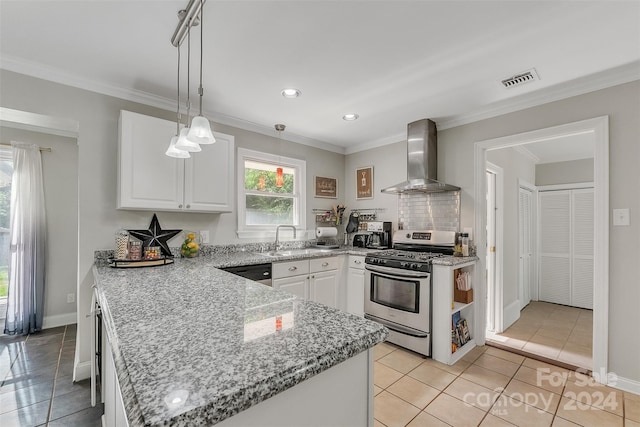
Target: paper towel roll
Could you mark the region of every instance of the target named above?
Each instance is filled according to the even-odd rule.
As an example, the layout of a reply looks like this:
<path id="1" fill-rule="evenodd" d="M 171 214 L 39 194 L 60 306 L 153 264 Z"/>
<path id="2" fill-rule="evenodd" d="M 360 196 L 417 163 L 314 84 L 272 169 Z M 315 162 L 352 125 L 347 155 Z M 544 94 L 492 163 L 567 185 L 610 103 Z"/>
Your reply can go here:
<path id="1" fill-rule="evenodd" d="M 338 233 L 336 227 L 317 227 L 316 230 L 316 237 L 336 237 Z"/>

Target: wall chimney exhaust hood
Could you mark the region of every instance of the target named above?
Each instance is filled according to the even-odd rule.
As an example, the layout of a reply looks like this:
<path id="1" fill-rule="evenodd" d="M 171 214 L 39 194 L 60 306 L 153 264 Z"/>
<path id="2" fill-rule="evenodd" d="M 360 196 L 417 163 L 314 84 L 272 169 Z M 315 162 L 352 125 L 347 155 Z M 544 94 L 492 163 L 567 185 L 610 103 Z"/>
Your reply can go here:
<path id="1" fill-rule="evenodd" d="M 428 193 L 450 191 L 460 191 L 459 187 L 447 184 L 437 181 L 437 137 L 436 124 L 431 120 L 427 119 L 423 119 L 408 124 L 407 153 L 407 181 L 398 184 L 381 190 L 382 193 L 398 194 L 407 193 Z"/>

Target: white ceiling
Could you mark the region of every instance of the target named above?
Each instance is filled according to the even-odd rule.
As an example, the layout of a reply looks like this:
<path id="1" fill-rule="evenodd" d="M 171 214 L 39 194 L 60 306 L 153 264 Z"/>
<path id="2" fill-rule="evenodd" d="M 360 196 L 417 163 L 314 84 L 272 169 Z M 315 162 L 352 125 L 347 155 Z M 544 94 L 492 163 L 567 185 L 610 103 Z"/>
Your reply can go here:
<path id="1" fill-rule="evenodd" d="M 406 123 L 426 117 L 434 119 L 441 129 L 640 78 L 640 1 L 357 1 L 208 1 L 205 7 L 204 112 L 211 120 L 275 136 L 274 123 L 287 124 L 283 138 L 347 153 L 405 139 Z M 189 1 L 157 0 L 62 1 L 0 0 L 0 51 L 2 68 L 170 109 L 175 108 L 177 50 L 169 43 L 177 23 L 176 13 Z M 500 80 L 535 67 L 541 80 L 506 90 Z M 194 30 L 192 44 L 191 90 L 195 97 L 199 46 L 199 29 Z M 284 87 L 296 87 L 302 91 L 302 97 L 290 101 L 279 94 Z M 345 123 L 340 117 L 347 112 L 359 113 L 360 120 Z"/>

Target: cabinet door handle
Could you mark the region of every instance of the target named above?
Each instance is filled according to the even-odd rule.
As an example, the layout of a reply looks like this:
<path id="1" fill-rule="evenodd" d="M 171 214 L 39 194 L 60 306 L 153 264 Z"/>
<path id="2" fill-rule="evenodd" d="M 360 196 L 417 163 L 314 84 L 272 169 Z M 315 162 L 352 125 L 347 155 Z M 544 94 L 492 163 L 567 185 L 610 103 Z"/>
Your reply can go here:
<path id="1" fill-rule="evenodd" d="M 183 206 L 184 205 L 180 204 L 178 206 L 181 210 Z"/>
<path id="2" fill-rule="evenodd" d="M 354 260 L 354 264 L 358 264 L 357 265 L 361 264 L 361 261 L 359 260 Z"/>
<path id="3" fill-rule="evenodd" d="M 289 271 L 293 271 L 297 270 L 297 267 L 295 266 L 293 266 L 288 269 Z"/>
<path id="4" fill-rule="evenodd" d="M 189 203 L 188 205 L 187 203 L 186 208 L 189 209 L 190 207 Z"/>
<path id="5" fill-rule="evenodd" d="M 330 264 L 328 262 L 324 262 L 322 265 L 322 267 L 326 267 Z"/>

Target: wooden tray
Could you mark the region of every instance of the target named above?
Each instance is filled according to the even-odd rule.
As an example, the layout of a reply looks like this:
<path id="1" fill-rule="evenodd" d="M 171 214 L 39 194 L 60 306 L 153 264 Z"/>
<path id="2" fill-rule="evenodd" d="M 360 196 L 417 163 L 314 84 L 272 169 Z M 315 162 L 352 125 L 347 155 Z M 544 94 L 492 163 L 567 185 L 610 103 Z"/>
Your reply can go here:
<path id="1" fill-rule="evenodd" d="M 109 266 L 115 268 L 136 268 L 158 266 L 162 265 L 166 265 L 174 263 L 173 257 L 168 257 L 164 256 L 160 258 L 153 260 L 127 260 L 109 259 Z"/>

